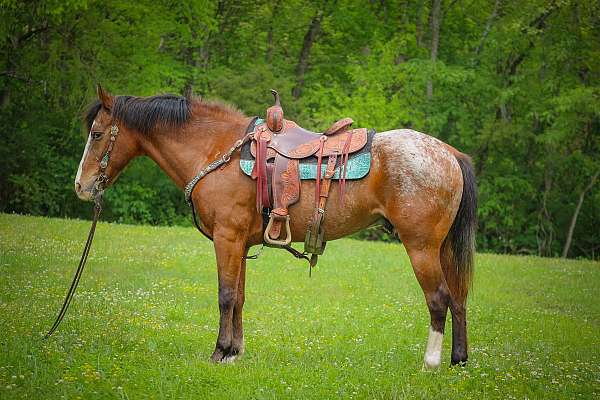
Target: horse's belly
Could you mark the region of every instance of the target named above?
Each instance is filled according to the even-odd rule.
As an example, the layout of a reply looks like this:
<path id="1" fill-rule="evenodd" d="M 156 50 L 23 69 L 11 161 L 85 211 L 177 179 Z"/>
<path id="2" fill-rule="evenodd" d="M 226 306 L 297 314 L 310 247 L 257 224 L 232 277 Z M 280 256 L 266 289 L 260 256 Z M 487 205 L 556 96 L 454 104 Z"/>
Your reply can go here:
<path id="1" fill-rule="evenodd" d="M 382 217 L 377 212 L 379 204 L 377 193 L 372 192 L 372 181 L 379 172 L 371 170 L 368 176 L 359 180 L 347 180 L 342 204 L 340 195 L 340 186 L 337 180 L 332 180 L 322 225 L 326 240 L 338 239 L 356 232 L 369 226 Z M 293 241 L 304 241 L 307 229 L 312 222 L 317 208 L 315 200 L 315 182 L 311 180 L 302 181 L 300 193 L 300 200 L 289 208 L 292 234 Z"/>

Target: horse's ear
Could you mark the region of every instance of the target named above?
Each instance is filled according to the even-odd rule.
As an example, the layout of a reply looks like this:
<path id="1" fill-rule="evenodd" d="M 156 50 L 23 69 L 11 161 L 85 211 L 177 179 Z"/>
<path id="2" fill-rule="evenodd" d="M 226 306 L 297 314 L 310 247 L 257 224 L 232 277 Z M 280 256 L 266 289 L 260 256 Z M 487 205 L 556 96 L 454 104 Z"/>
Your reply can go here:
<path id="1" fill-rule="evenodd" d="M 110 110 L 112 109 L 114 97 L 104 89 L 102 88 L 100 84 L 97 84 L 97 92 L 98 98 L 105 109 Z"/>

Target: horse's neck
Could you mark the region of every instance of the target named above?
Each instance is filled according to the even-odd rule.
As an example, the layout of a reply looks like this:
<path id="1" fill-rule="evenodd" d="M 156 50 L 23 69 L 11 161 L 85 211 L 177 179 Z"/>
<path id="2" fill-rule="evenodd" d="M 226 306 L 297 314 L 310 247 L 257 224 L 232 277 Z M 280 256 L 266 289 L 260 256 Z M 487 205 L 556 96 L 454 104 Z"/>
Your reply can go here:
<path id="1" fill-rule="evenodd" d="M 156 162 L 159 166 L 175 183 L 178 187 L 183 188 L 201 169 L 221 155 L 225 153 L 244 132 L 245 126 L 239 122 L 234 123 L 220 123 L 211 125 L 210 128 L 192 124 L 180 132 L 174 132 L 170 134 L 157 135 L 141 145 L 145 154 Z"/>

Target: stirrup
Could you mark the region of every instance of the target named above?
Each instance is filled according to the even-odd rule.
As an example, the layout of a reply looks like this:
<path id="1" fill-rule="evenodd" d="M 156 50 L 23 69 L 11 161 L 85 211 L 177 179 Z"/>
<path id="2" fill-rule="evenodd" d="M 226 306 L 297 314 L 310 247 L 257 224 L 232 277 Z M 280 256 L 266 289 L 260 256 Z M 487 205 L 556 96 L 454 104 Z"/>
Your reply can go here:
<path id="1" fill-rule="evenodd" d="M 290 219 L 289 215 L 283 216 L 278 215 L 271 212 L 269 217 L 269 221 L 264 233 L 264 241 L 268 244 L 276 246 L 286 246 L 290 244 L 292 239 L 290 225 Z M 280 240 L 270 238 L 269 233 L 271 230 L 273 223 L 276 218 L 285 219 L 285 227 L 286 235 L 284 239 Z"/>

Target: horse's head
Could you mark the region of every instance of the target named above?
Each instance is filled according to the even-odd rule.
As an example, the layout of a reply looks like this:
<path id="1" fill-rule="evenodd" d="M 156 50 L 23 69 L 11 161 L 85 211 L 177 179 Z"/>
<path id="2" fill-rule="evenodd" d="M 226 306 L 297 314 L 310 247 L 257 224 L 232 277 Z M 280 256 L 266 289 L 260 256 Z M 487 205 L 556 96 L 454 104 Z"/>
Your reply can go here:
<path id="1" fill-rule="evenodd" d="M 98 95 L 98 100 L 89 110 L 86 117 L 87 128 L 89 132 L 86 145 L 81 159 L 75 180 L 75 191 L 80 199 L 88 201 L 93 199 L 98 192 L 104 189 L 114 182 L 121 171 L 136 154 L 139 147 L 135 135 L 113 117 L 113 106 L 115 102 L 115 98 L 98 85 L 97 89 Z"/>

